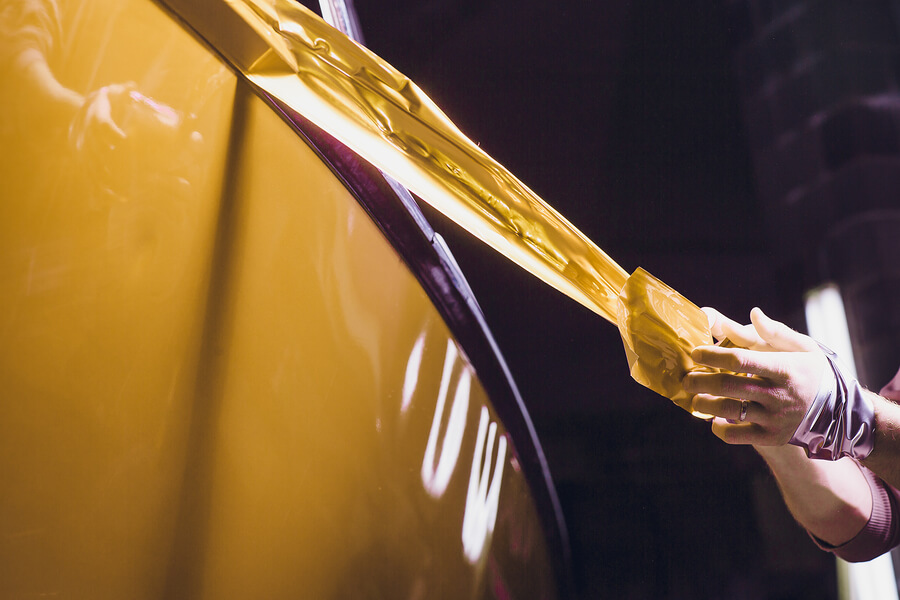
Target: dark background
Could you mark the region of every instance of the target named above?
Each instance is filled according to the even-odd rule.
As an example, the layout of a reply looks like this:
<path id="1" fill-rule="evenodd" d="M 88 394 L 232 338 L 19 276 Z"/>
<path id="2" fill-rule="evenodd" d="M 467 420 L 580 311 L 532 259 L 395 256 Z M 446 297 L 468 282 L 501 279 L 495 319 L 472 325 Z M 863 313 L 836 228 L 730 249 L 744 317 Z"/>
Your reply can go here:
<path id="1" fill-rule="evenodd" d="M 811 281 L 803 252 L 784 253 L 786 229 L 772 228 L 772 207 L 760 192 L 760 147 L 770 147 L 778 132 L 759 142 L 759 115 L 746 115 L 764 76 L 774 66 L 755 64 L 754 40 L 767 50 L 767 25 L 792 17 L 784 12 L 817 2 L 678 1 L 398 0 L 390 4 L 356 1 L 366 45 L 414 80 L 466 134 L 573 222 L 629 272 L 640 265 L 700 305 L 711 305 L 743 322 L 754 305 L 802 330 L 802 293 Z M 554 476 L 571 538 L 576 587 L 584 598 L 689 599 L 792 599 L 836 597 L 834 563 L 792 522 L 764 465 L 751 448 L 727 446 L 715 438 L 707 426 L 631 380 L 616 328 L 517 268 L 426 208 L 430 220 L 447 240 L 475 292 L 533 418 Z M 794 46 L 776 51 L 787 62 Z"/>

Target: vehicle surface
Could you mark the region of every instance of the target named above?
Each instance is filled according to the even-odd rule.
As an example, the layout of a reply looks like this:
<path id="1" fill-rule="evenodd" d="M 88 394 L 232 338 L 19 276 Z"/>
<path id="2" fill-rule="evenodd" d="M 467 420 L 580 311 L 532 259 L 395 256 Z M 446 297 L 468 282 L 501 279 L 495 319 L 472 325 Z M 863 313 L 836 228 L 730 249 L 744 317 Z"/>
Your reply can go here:
<path id="1" fill-rule="evenodd" d="M 526 411 L 464 281 L 406 193 L 301 116 L 271 103 L 160 5 L 149 0 L 3 0 L 0 43 L 2 188 L 0 210 L 0 598 L 47 595 L 76 598 L 556 598 L 568 592 L 565 534 L 550 478 Z"/>

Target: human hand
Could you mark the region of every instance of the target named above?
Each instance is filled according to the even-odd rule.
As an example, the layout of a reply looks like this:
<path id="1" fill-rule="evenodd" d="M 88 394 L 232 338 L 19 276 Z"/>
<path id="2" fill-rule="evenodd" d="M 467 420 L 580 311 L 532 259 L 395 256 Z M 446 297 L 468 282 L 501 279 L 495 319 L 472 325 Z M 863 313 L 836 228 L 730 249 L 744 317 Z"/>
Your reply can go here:
<path id="1" fill-rule="evenodd" d="M 110 149 L 126 138 L 126 132 L 117 124 L 113 115 L 114 107 L 118 108 L 137 87 L 134 83 L 105 85 L 88 95 L 69 127 L 69 141 L 75 151 L 82 152 L 98 152 L 102 149 Z"/>
<path id="2" fill-rule="evenodd" d="M 708 307 L 704 307 L 700 309 L 706 314 L 709 320 L 711 333 L 717 342 L 729 341 L 732 345 L 742 348 L 758 351 L 780 352 L 793 351 L 819 351 L 819 345 L 815 340 L 769 318 L 758 307 L 751 311 L 751 324 L 742 325 L 723 315 L 715 309 Z M 769 332 L 770 342 L 762 338 L 757 327 L 757 322 Z"/>
<path id="3" fill-rule="evenodd" d="M 694 394 L 692 410 L 715 416 L 712 426 L 713 433 L 727 443 L 769 446 L 786 444 L 791 439 L 818 393 L 828 366 L 827 360 L 815 341 L 766 316 L 760 309 L 756 308 L 751 311 L 751 325 L 740 325 L 711 309 L 704 309 L 710 318 L 712 335 L 720 341 L 726 339 L 739 347 L 699 346 L 692 353 L 692 359 L 698 364 L 722 370 L 714 373 L 695 371 L 688 373 L 683 382 L 686 391 Z"/>
<path id="4" fill-rule="evenodd" d="M 190 150 L 199 142 L 186 126 L 192 121 L 180 112 L 139 92 L 134 82 L 105 85 L 89 94 L 69 127 L 69 143 L 78 163 L 102 192 L 111 197 L 126 200 L 142 195 L 170 181 L 178 181 L 183 158 L 175 150 L 182 148 Z"/>

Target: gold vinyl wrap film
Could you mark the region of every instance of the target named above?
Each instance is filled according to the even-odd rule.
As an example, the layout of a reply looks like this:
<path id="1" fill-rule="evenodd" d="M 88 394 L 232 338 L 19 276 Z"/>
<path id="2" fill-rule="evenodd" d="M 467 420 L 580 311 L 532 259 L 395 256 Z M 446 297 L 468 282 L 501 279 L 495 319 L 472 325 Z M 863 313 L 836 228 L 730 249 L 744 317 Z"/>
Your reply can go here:
<path id="1" fill-rule="evenodd" d="M 6 118 L 0 122 L 0 581 L 0 598 L 75 598 L 151 600 L 157 598 L 556 598 L 556 582 L 545 534 L 514 443 L 472 367 L 421 286 L 349 191 L 293 130 L 214 54 L 158 6 L 148 0 L 0 0 L 0 105 Z"/>
<path id="2" fill-rule="evenodd" d="M 691 406 L 692 396 L 683 390 L 682 381 L 684 375 L 695 367 L 690 355 L 692 350 L 699 345 L 712 344 L 707 316 L 695 305 L 643 269 L 638 268 L 628 279 L 619 297 L 618 324 L 625 346 L 626 355 L 632 376 L 637 382 L 670 399 L 678 406 L 700 418 L 708 418 L 708 415 L 693 412 Z"/>
<path id="3" fill-rule="evenodd" d="M 627 273 L 602 250 L 514 176 L 467 138 L 413 82 L 374 54 L 336 30 L 300 4 L 289 0 L 225 0 L 255 34 L 235 25 L 199 26 L 203 34 L 260 89 L 313 121 L 463 227 L 525 269 L 619 327 L 635 380 L 686 407 L 687 400 L 679 381 L 689 363 L 690 343 L 709 338 L 706 318 L 701 311 L 668 310 L 633 292 L 637 283 L 664 286 L 671 301 L 685 307 L 693 304 L 641 270 L 632 280 L 631 294 L 619 295 L 626 286 Z M 182 0 L 164 0 L 180 14 L 196 11 Z M 659 355 L 681 356 L 677 370 L 655 359 Z M 706 332 L 706 336 L 674 336 L 662 333 L 661 326 L 671 332 Z M 634 357 L 649 353 L 636 369 Z M 652 364 L 664 369 L 654 374 Z M 203 0 L 216 7 L 218 0 Z M 640 337 L 642 344 L 629 343 Z M 633 311 L 641 317 L 628 318 Z"/>
<path id="4" fill-rule="evenodd" d="M 474 235 L 527 270 L 611 322 L 615 322 L 616 298 L 628 274 L 568 221 L 463 134 L 413 82 L 371 52 L 349 39 L 298 3 L 287 0 L 227 0 L 230 4 L 269 45 L 269 51 L 245 68 L 247 77 L 265 91 L 319 125 Z"/>

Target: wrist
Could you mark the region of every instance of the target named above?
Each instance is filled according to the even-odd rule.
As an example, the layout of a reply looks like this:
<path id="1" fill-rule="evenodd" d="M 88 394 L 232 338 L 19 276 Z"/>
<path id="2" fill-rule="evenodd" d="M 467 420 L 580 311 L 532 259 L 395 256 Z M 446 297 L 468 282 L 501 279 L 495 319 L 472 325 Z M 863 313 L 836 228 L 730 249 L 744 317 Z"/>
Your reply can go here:
<path id="1" fill-rule="evenodd" d="M 868 396 L 874 407 L 874 419 L 875 441 L 872 451 L 867 457 L 860 462 L 880 475 L 885 472 L 893 472 L 898 458 L 898 453 L 896 449 L 900 435 L 900 405 L 894 401 L 883 397 L 872 392 L 867 392 Z M 892 486 L 897 484 L 896 478 L 892 478 Z"/>
<path id="2" fill-rule="evenodd" d="M 779 446 L 767 446 L 757 445 L 753 446 L 757 453 L 772 467 L 795 464 L 799 461 L 807 461 L 808 459 L 804 450 L 797 446 L 788 444 Z"/>
<path id="3" fill-rule="evenodd" d="M 874 427 L 875 423 L 874 405 L 870 395 L 839 361 L 834 353 L 822 346 L 823 353 L 830 367 L 824 372 L 818 392 L 789 442 L 804 449 L 810 458 L 834 461 L 846 456 L 859 460 L 865 459 L 871 452 L 875 441 Z"/>

